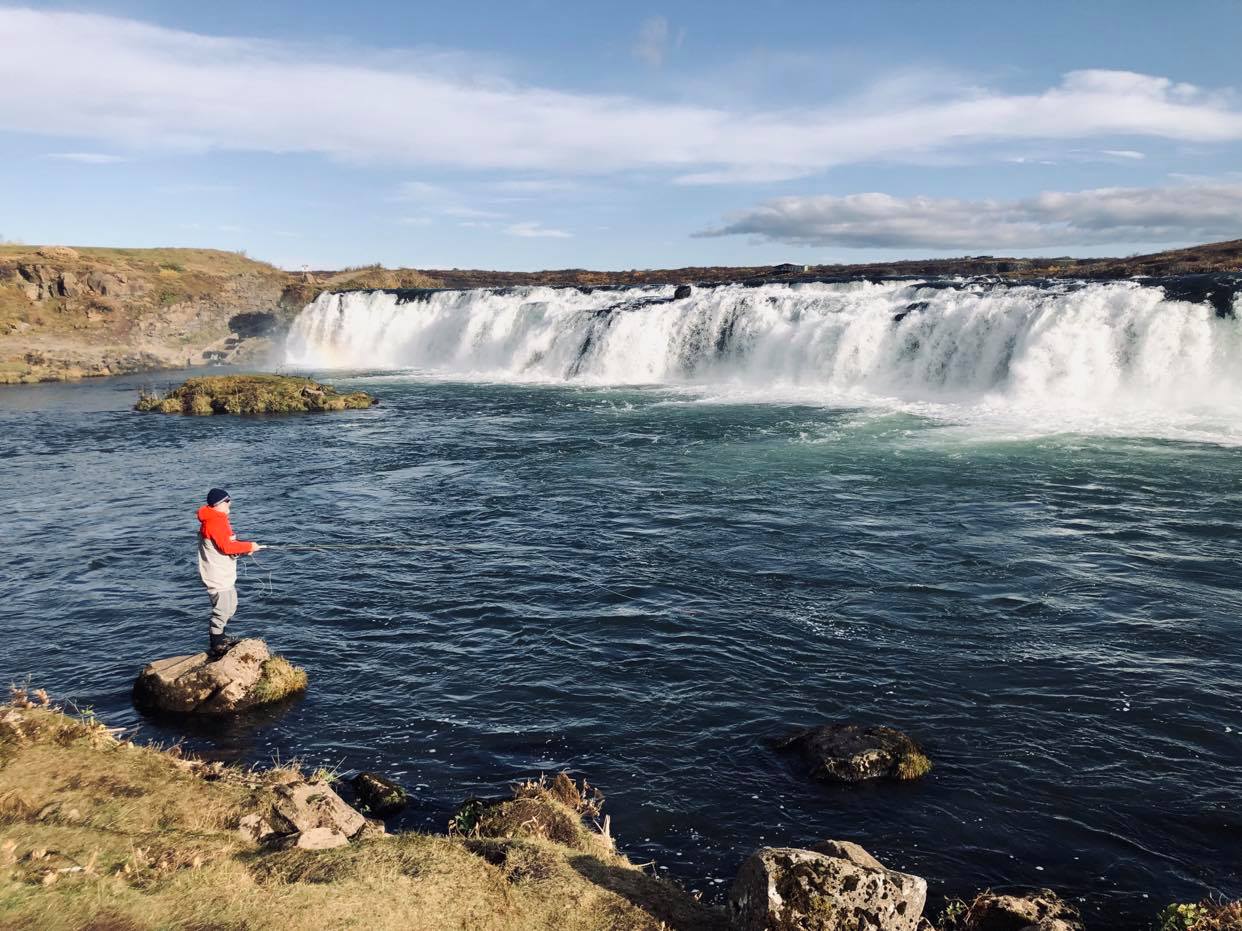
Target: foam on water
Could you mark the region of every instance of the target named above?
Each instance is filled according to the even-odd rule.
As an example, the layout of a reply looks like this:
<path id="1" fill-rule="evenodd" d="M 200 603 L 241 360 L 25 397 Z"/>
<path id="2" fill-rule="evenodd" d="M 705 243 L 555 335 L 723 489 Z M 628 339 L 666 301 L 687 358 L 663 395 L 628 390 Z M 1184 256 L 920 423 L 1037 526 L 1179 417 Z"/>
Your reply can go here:
<path id="1" fill-rule="evenodd" d="M 1242 440 L 1242 323 L 1220 316 L 1209 305 L 1169 299 L 1162 288 L 1133 282 L 1075 283 L 1049 287 L 976 281 L 908 282 L 719 286 L 697 290 L 688 298 L 673 300 L 671 287 L 592 292 L 547 288 L 430 292 L 411 299 L 381 291 L 323 294 L 302 312 L 288 336 L 286 362 L 303 367 L 413 370 L 428 377 L 467 380 L 687 387 L 714 401 L 772 400 L 885 407 L 1022 434 L 1061 431 L 1153 435 L 1231 443 Z"/>

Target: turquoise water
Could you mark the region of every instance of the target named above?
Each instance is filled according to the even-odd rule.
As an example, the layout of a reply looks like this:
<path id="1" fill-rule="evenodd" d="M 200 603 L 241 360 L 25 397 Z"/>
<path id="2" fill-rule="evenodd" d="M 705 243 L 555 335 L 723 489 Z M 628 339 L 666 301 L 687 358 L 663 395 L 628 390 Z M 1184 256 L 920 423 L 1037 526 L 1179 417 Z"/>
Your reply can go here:
<path id="1" fill-rule="evenodd" d="M 746 853 L 763 844 L 804 846 L 826 837 L 856 840 L 889 865 L 928 877 L 933 896 L 963 895 L 988 886 L 1050 886 L 1080 901 L 1097 927 L 1142 928 L 1167 900 L 1242 895 L 1242 656 L 1241 452 L 1235 446 L 1120 435 L 1031 433 L 897 407 L 737 401 L 687 389 L 467 383 L 355 375 L 333 381 L 379 394 L 375 410 L 306 418 L 188 419 L 134 415 L 127 410 L 145 377 L 0 392 L 6 558 L 0 578 L 6 621 L 0 677 L 25 678 L 157 739 L 182 733 L 175 724 L 143 720 L 129 705 L 129 683 L 143 660 L 199 647 L 209 607 L 194 570 L 194 511 L 208 486 L 230 489 L 238 534 L 262 542 L 428 545 L 422 550 L 271 551 L 244 565 L 236 633 L 260 635 L 310 671 L 312 690 L 292 708 L 222 731 L 195 731 L 190 743 L 210 755 L 259 761 L 297 755 L 310 764 L 382 771 L 407 785 L 415 801 L 398 826 L 442 830 L 455 804 L 470 794 L 496 794 L 512 779 L 567 768 L 602 787 L 623 850 L 710 897 L 721 895 Z M 921 739 L 938 766 L 920 784 L 823 788 L 763 743 L 792 726 L 839 720 L 892 724 Z"/>

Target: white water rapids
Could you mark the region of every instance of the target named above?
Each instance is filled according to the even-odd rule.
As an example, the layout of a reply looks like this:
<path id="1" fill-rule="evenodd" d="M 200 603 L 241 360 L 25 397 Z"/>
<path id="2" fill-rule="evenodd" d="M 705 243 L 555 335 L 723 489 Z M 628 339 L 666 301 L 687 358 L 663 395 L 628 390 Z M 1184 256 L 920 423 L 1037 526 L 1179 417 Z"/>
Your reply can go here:
<path id="1" fill-rule="evenodd" d="M 898 407 L 960 419 L 1001 418 L 1020 430 L 1076 430 L 1242 442 L 1242 321 L 1217 315 L 1209 305 L 1168 299 L 1161 287 L 1115 282 L 1037 287 L 961 280 L 949 287 L 907 282 L 697 287 L 690 297 L 672 300 L 673 287 L 583 293 L 575 289 L 534 288 L 432 292 L 404 302 L 388 291 L 323 294 L 299 315 L 286 341 L 286 362 L 299 368 L 393 370 L 452 380 L 686 386 L 713 397 L 766 398 Z"/>

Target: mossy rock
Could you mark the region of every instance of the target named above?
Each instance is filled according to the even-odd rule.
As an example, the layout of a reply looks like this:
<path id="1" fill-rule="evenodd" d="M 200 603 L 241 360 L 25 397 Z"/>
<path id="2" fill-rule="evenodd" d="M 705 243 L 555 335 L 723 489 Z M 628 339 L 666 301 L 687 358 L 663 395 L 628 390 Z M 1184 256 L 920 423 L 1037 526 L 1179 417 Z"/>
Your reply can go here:
<path id="1" fill-rule="evenodd" d="M 773 742 L 776 749 L 799 753 L 809 766 L 813 777 L 824 782 L 841 783 L 855 783 L 872 779 L 919 780 L 932 770 L 933 765 L 918 743 L 904 733 L 886 726 L 867 726 L 852 724 L 828 724 L 799 731 Z"/>
<path id="2" fill-rule="evenodd" d="M 297 413 L 367 409 L 379 402 L 364 392 L 341 394 L 334 387 L 298 377 L 274 375 L 229 375 L 192 378 L 164 396 L 144 393 L 134 406 L 136 411 L 194 415 L 224 414 L 245 415 L 277 413 Z"/>
<path id="3" fill-rule="evenodd" d="M 515 785 L 512 798 L 490 799 L 469 798 L 458 810 L 450 822 L 451 833 L 481 838 L 542 840 L 597 856 L 612 854 L 615 848 L 611 837 L 588 825 L 585 819 L 598 817 L 604 798 L 584 782 L 580 789 L 567 774 L 561 773 L 554 780 L 540 779 Z"/>

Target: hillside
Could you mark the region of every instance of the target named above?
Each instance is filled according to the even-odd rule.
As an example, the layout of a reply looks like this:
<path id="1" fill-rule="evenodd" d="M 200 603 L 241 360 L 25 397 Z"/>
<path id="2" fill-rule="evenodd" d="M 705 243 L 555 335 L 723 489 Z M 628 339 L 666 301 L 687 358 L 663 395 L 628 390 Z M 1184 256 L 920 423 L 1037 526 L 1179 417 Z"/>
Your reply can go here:
<path id="1" fill-rule="evenodd" d="M 388 269 L 378 266 L 295 274 L 233 252 L 198 249 L 141 249 L 0 245 L 0 385 L 203 365 L 215 362 L 263 365 L 300 309 L 324 291 L 382 288 L 468 288 L 542 285 L 588 287 L 930 276 L 996 275 L 1019 280 L 1064 277 L 1097 279 L 1242 271 L 1242 239 L 1120 259 L 968 257 L 850 265 L 716 267 L 615 271 L 572 269 L 521 272 L 451 269 Z"/>

